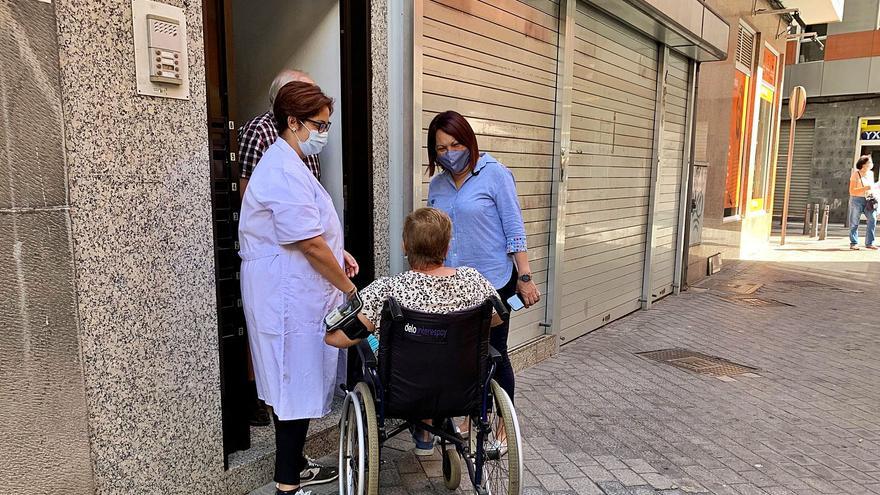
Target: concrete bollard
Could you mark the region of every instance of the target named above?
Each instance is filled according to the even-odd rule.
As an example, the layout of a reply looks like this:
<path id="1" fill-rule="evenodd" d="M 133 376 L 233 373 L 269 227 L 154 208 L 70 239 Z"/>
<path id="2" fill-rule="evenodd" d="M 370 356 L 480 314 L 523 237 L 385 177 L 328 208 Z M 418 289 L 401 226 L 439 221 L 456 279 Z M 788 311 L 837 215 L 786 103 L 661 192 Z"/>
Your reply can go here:
<path id="1" fill-rule="evenodd" d="M 810 227 L 811 213 L 811 205 L 806 203 L 805 208 L 803 228 L 803 235 L 806 236 L 808 235 Z"/>
<path id="2" fill-rule="evenodd" d="M 823 210 L 823 214 L 821 224 L 819 231 L 819 240 L 821 241 L 825 240 L 827 236 L 828 224 L 830 212 L 830 205 L 826 204 L 825 205 Z"/>

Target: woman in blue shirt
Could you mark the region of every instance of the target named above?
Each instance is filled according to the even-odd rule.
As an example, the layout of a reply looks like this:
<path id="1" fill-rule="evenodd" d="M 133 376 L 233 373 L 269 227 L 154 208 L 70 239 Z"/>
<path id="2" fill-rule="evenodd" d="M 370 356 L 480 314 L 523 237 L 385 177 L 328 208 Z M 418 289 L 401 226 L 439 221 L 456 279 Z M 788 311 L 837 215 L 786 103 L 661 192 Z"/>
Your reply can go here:
<path id="1" fill-rule="evenodd" d="M 452 267 L 465 266 L 475 268 L 495 287 L 506 305 L 509 298 L 518 292 L 526 308 L 540 301 L 540 294 L 533 280 L 527 253 L 526 234 L 513 174 L 510 170 L 487 153 L 480 153 L 473 129 L 463 116 L 452 110 L 437 115 L 430 124 L 428 134 L 429 175 L 433 176 L 428 191 L 428 205 L 446 212 L 452 220 L 453 235 L 445 265 Z M 495 377 L 510 397 L 514 397 L 514 375 L 507 351 L 509 322 L 493 328 L 489 342 L 503 356 Z M 435 176 L 438 166 L 442 168 L 442 172 Z"/>

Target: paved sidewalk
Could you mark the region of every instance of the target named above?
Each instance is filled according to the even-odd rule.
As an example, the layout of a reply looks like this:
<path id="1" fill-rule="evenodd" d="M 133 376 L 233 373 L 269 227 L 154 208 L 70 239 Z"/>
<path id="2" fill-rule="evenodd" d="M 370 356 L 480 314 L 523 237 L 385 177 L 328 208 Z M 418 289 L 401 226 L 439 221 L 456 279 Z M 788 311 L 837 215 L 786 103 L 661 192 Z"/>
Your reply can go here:
<path id="1" fill-rule="evenodd" d="M 880 265 L 865 252 L 842 260 L 850 273 L 833 263 L 785 263 L 790 259 L 777 253 L 770 256 L 775 262 L 739 262 L 684 294 L 663 300 L 650 311 L 639 312 L 564 346 L 560 354 L 518 375 L 517 406 L 525 438 L 526 494 L 680 495 L 684 493 L 799 495 L 828 494 L 880 494 L 880 314 L 877 293 Z M 383 494 L 450 493 L 443 488 L 438 459 L 419 461 L 408 450 L 410 446 L 401 441 L 386 449 L 381 481 Z M 643 358 L 634 353 L 680 347 L 758 368 L 754 375 L 719 378 L 695 373 Z M 314 493 L 336 493 L 334 485 Z"/>

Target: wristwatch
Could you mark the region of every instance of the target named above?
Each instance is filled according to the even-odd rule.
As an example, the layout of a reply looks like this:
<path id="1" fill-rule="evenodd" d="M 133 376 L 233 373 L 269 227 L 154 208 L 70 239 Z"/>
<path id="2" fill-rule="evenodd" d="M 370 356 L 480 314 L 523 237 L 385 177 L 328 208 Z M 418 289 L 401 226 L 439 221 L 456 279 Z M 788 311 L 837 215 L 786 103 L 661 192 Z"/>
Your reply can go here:
<path id="1" fill-rule="evenodd" d="M 519 280 L 525 283 L 529 282 L 533 279 L 532 278 L 531 274 L 530 274 L 526 273 L 528 274 L 523 274 L 519 276 Z"/>

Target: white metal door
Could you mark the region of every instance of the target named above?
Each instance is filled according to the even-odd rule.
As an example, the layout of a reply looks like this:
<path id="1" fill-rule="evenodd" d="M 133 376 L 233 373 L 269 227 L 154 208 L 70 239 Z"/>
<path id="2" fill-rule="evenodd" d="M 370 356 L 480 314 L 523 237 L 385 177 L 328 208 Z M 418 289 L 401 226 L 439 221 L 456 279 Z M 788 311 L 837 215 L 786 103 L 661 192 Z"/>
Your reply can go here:
<path id="1" fill-rule="evenodd" d="M 490 153 L 514 172 L 527 232 L 530 262 L 535 279 L 542 293 L 546 294 L 550 217 L 558 34 L 558 3 L 550 0 L 488 2 L 445 0 L 427 0 L 423 2 L 422 34 L 422 129 L 421 144 L 425 147 L 427 126 L 437 113 L 453 109 L 466 117 L 476 132 L 480 149 Z M 514 346 L 543 334 L 544 330 L 538 323 L 544 320 L 545 306 L 543 302 L 536 306 L 516 313 L 511 325 L 509 345 Z M 417 174 L 422 176 L 421 190 L 413 193 L 424 202 L 427 195 L 428 179 L 424 173 L 427 157 L 426 148 Z"/>
<path id="2" fill-rule="evenodd" d="M 652 253 L 652 299 L 656 300 L 672 293 L 678 236 L 678 227 L 683 162 L 685 151 L 687 108 L 690 78 L 689 59 L 675 52 L 670 51 L 666 60 L 664 84 L 665 94 L 663 100 L 661 141 L 659 145 L 659 172 L 655 194 L 654 224 L 655 228 L 654 247 Z"/>
<path id="3" fill-rule="evenodd" d="M 655 42 L 583 2 L 579 2 L 576 15 L 574 84 L 571 135 L 571 155 L 566 173 L 567 179 L 565 249 L 563 262 L 560 336 L 567 341 L 638 309 L 642 288 L 650 190 L 657 91 L 658 49 Z"/>
<path id="4" fill-rule="evenodd" d="M 803 218 L 805 207 L 810 198 L 810 188 L 814 139 L 815 120 L 798 120 L 796 128 L 788 213 L 789 218 Z M 779 148 L 776 172 L 773 215 L 782 216 L 789 137 L 790 121 L 781 121 L 779 137 Z"/>

